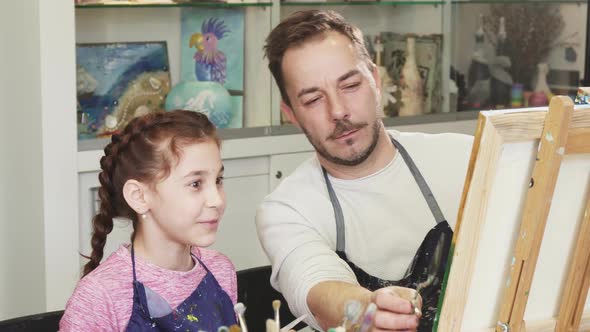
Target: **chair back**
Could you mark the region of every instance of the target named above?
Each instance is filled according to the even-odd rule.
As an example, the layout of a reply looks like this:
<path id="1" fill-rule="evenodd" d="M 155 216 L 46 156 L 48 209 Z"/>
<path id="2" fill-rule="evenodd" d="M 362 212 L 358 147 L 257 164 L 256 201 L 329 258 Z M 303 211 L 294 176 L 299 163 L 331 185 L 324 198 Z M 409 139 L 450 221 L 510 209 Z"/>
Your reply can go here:
<path id="1" fill-rule="evenodd" d="M 271 265 L 237 271 L 238 293 L 238 302 L 242 302 L 246 306 L 245 319 L 248 327 L 248 331 L 257 332 L 262 332 L 266 331 L 266 319 L 274 319 L 274 310 L 272 306 L 273 300 L 280 300 L 281 304 L 279 312 L 281 325 L 282 327 L 292 322 L 295 318 L 289 309 L 286 301 L 283 296 L 272 287 L 270 283 Z M 303 323 L 299 323 L 295 329 L 297 330 L 307 326 Z"/>
<path id="2" fill-rule="evenodd" d="M 3 321 L 0 321 L 0 332 L 55 332 L 59 330 L 59 322 L 65 311 L 61 310 L 60 311 L 56 311 L 31 315 L 27 316 L 19 317 Z"/>

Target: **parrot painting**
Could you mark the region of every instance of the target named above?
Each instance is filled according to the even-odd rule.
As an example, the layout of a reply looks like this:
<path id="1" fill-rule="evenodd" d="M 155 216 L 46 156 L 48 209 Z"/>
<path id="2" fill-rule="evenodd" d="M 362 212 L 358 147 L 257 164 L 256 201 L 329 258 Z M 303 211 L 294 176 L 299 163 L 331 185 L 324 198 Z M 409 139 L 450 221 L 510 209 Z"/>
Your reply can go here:
<path id="1" fill-rule="evenodd" d="M 218 49 L 218 41 L 224 37 L 230 31 L 225 25 L 223 21 L 216 18 L 210 18 L 202 23 L 201 28 L 201 32 L 192 34 L 189 43 L 189 48 L 195 47 L 198 51 L 194 54 L 195 66 L 195 74 L 198 81 L 214 81 L 224 85 L 226 78 L 226 57 L 224 53 Z"/>

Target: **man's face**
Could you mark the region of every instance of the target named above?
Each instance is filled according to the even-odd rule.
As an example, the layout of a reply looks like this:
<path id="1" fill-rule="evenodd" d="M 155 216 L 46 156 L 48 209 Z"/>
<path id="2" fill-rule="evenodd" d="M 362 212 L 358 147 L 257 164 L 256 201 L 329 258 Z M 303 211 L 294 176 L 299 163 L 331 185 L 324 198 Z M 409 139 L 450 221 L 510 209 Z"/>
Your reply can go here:
<path id="1" fill-rule="evenodd" d="M 365 60 L 360 58 L 352 42 L 345 36 L 336 32 L 331 32 L 307 41 L 303 45 L 286 50 L 283 58 L 282 67 L 285 86 L 292 107 L 283 104 L 282 109 L 290 120 L 300 127 L 322 158 L 339 165 L 357 165 L 366 160 L 377 144 L 381 123 L 378 113 L 377 71 L 370 71 Z"/>

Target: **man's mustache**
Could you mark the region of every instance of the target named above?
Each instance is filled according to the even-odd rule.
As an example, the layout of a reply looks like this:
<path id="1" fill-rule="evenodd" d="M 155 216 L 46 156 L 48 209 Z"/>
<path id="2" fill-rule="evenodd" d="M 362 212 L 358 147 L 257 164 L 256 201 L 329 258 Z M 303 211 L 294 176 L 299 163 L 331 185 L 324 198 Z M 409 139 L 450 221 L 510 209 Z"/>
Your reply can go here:
<path id="1" fill-rule="evenodd" d="M 368 125 L 365 123 L 358 123 L 354 124 L 348 120 L 341 120 L 336 123 L 336 126 L 333 132 L 328 138 L 329 140 L 333 140 L 337 138 L 345 133 L 349 131 L 351 131 L 358 130 Z"/>

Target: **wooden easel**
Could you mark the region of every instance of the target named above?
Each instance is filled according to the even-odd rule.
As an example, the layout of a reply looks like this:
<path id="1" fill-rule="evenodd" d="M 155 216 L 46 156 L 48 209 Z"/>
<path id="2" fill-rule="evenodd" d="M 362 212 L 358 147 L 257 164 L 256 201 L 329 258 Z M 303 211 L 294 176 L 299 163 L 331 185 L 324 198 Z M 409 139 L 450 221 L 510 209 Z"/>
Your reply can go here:
<path id="1" fill-rule="evenodd" d="M 590 285 L 590 198 L 586 206 L 582 224 L 580 227 L 572 261 L 568 273 L 562 297 L 555 331 L 559 332 L 566 331 L 578 331 Z M 570 128 L 569 135 L 565 151 L 566 154 L 590 153 L 590 128 L 588 126 L 580 128 Z"/>
<path id="2" fill-rule="evenodd" d="M 573 103 L 569 97 L 558 96 L 552 99 L 548 112 L 540 109 L 531 111 L 510 111 L 487 117 L 480 115 L 469 168 L 454 236 L 451 257 L 452 261 L 437 331 L 463 331 L 461 327 L 474 267 L 479 238 L 485 222 L 485 217 L 489 196 L 489 191 L 504 143 L 540 139 L 529 187 L 527 194 L 507 279 L 505 284 L 495 331 L 517 332 L 526 330 L 523 320 L 555 188 L 563 156 L 567 154 L 590 153 L 590 108 L 574 110 Z M 578 331 L 590 283 L 590 202 L 587 202 L 584 217 L 578 233 L 577 241 L 562 295 L 558 317 L 536 325 L 534 331 Z"/>

